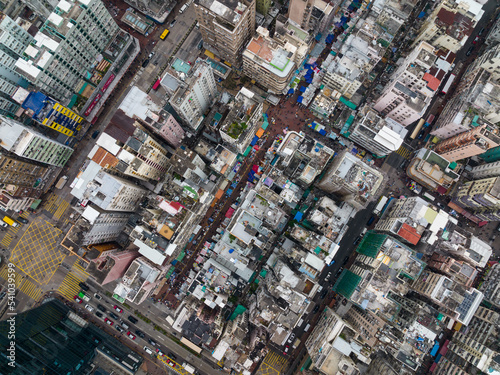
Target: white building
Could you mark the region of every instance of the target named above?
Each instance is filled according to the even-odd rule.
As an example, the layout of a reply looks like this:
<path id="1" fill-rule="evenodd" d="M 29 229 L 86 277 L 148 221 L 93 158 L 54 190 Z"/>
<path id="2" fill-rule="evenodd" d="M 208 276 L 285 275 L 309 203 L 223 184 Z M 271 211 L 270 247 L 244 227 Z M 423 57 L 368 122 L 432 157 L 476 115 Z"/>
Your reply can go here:
<path id="1" fill-rule="evenodd" d="M 496 161 L 498 162 L 487 163 L 473 167 L 471 171 L 469 172 L 474 180 L 486 178 L 491 177 L 495 177 L 500 176 L 500 161 Z"/>
<path id="2" fill-rule="evenodd" d="M 390 118 L 383 119 L 374 112 L 370 107 L 366 106 L 361 109 L 360 113 L 363 117 L 349 128 L 350 134 L 348 138 L 379 157 L 383 157 L 399 149 L 403 142 L 408 132 L 403 125 Z"/>
<path id="3" fill-rule="evenodd" d="M 132 212 L 136 210 L 139 204 L 146 193 L 146 190 L 122 178 L 112 175 L 101 170 L 99 165 L 91 160 L 85 171 L 79 176 L 76 184 L 70 193 L 81 201 L 86 200 L 90 201 L 103 210 L 110 211 Z"/>
<path id="4" fill-rule="evenodd" d="M 197 131 L 202 122 L 204 113 L 215 101 L 217 94 L 217 88 L 216 83 L 212 69 L 208 63 L 202 60 L 198 60 L 195 65 L 190 71 L 187 77 L 181 73 L 180 80 L 168 73 L 162 78 L 162 85 L 166 86 L 167 91 L 172 90 L 174 92 L 169 101 L 172 106 L 185 123 L 192 129 Z"/>
<path id="5" fill-rule="evenodd" d="M 81 216 L 90 223 L 90 229 L 83 234 L 81 245 L 97 244 L 114 241 L 122 232 L 130 217 L 130 213 L 114 212 L 106 212 L 98 207 L 89 205 L 85 209 Z"/>
<path id="6" fill-rule="evenodd" d="M 0 127 L 1 141 L 0 145 L 5 149 L 14 153 L 19 156 L 32 160 L 38 161 L 43 163 L 60 167 L 64 166 L 74 151 L 69 147 L 52 140 L 12 119 L 0 115 Z"/>

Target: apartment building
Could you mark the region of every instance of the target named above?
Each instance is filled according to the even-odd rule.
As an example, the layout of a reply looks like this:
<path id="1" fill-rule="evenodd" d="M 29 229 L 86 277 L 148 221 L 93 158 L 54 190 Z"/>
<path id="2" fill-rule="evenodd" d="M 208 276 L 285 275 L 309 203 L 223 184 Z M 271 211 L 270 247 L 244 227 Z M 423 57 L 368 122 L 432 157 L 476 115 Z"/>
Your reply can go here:
<path id="1" fill-rule="evenodd" d="M 408 126 L 421 118 L 430 103 L 431 99 L 436 93 L 441 83 L 455 58 L 454 54 L 448 54 L 445 59 L 436 57 L 436 50 L 429 44 L 425 42 L 421 42 L 404 60 L 391 76 L 390 81 L 385 87 L 380 96 L 374 103 L 373 108 L 383 115 L 392 119 L 400 123 L 404 126 Z"/>
<path id="2" fill-rule="evenodd" d="M 123 231 L 131 215 L 130 213 L 120 212 L 112 212 L 103 210 L 98 206 L 88 205 L 82 213 L 82 218 L 86 220 L 88 224 L 87 228 L 81 232 L 82 237 L 79 244 L 82 246 L 93 245 L 115 241 Z"/>
<path id="3" fill-rule="evenodd" d="M 406 171 L 407 175 L 415 181 L 433 192 L 437 192 L 440 194 L 446 194 L 460 177 L 460 173 L 459 173 L 461 165 L 455 162 L 451 162 L 433 151 L 425 148 L 422 148 L 416 152 Z"/>
<path id="4" fill-rule="evenodd" d="M 242 63 L 242 54 L 244 49 L 255 30 L 255 19 L 256 7 L 255 0 L 244 0 L 240 2 L 235 2 L 228 0 L 199 0 L 194 3 L 196 14 L 205 48 L 232 66 L 241 67 Z"/>
<path id="5" fill-rule="evenodd" d="M 251 91 L 243 87 L 238 93 L 232 103 L 230 103 L 230 111 L 223 121 L 219 131 L 223 140 L 230 149 L 242 154 L 250 143 L 255 135 L 257 128 L 260 124 L 263 112 L 263 105 L 262 101 L 258 95 Z"/>
<path id="6" fill-rule="evenodd" d="M 84 171 L 80 175 L 76 184 L 70 193 L 80 200 L 86 202 L 90 201 L 96 206 L 103 210 L 110 211 L 134 212 L 147 192 L 146 190 L 120 177 L 108 173 L 102 170 L 100 166 L 91 160 Z"/>
<path id="7" fill-rule="evenodd" d="M 477 59 L 467 71 L 462 78 L 453 96 L 449 99 L 439 117 L 431 134 L 436 136 L 442 140 L 447 139 L 475 128 L 488 123 L 494 124 L 500 122 L 500 85 L 492 74 L 484 69 L 476 65 Z"/>
<path id="8" fill-rule="evenodd" d="M 3 67 L 0 71 L 0 114 L 7 115 L 14 115 L 20 108 L 19 103 L 13 100 L 12 96 L 19 86 L 28 87 L 28 81 L 15 71 L 15 64 L 17 59 L 21 57 L 24 51 L 34 40 L 32 36 L 27 32 L 30 24 L 21 18 L 18 18 L 16 22 L 4 13 L 0 11 L 0 65 Z"/>
<path id="9" fill-rule="evenodd" d="M 93 66 L 96 62 L 96 57 L 101 56 L 120 30 L 117 24 L 101 0 L 60 0 L 34 37 L 33 41 L 23 52 L 20 58 L 15 63 L 16 71 L 21 74 L 29 81 L 47 94 L 66 105 L 70 102 L 73 96 L 81 90 L 86 82 L 92 84 L 88 79 L 87 73 L 93 70 Z"/>
<path id="10" fill-rule="evenodd" d="M 484 178 L 500 176 L 500 161 L 495 161 L 497 162 L 487 163 L 473 167 L 471 171 L 469 171 L 472 177 L 476 180 Z"/>
<path id="11" fill-rule="evenodd" d="M 498 135 L 498 128 L 491 126 L 485 124 L 445 140 L 438 143 L 434 149 L 434 151 L 451 162 L 464 159 L 481 154 L 492 148 L 500 146 L 500 138 Z"/>
<path id="12" fill-rule="evenodd" d="M 290 0 L 288 16 L 291 21 L 302 29 L 308 32 L 311 31 L 314 33 L 323 33 L 329 25 L 331 25 L 333 18 L 341 2 L 339 1 L 325 1 L 321 0 L 317 1 L 311 0 L 303 1 L 305 0 Z"/>
<path id="13" fill-rule="evenodd" d="M 0 115 L 0 123 L 1 145 L 4 149 L 24 158 L 59 167 L 64 166 L 74 151 L 69 147 L 52 140 L 12 119 Z"/>
<path id="14" fill-rule="evenodd" d="M 442 313 L 466 326 L 469 324 L 477 310 L 483 298 L 483 294 L 474 288 L 468 288 L 452 280 L 446 276 L 426 270 L 419 279 L 413 283 L 413 290 L 429 298 L 440 306 L 440 310 Z"/>
<path id="15" fill-rule="evenodd" d="M 218 93 L 215 78 L 211 66 L 206 62 L 202 60 L 197 60 L 195 66 L 191 68 L 187 77 L 183 77 L 183 80 L 179 80 L 168 73 L 162 78 L 162 84 L 166 85 L 167 91 L 172 88 L 173 94 L 168 101 L 172 107 L 180 117 L 186 126 L 194 131 L 198 130 L 203 120 L 203 115 L 210 107 L 214 102 Z"/>
<path id="16" fill-rule="evenodd" d="M 500 221 L 500 177 L 492 177 L 476 180 L 468 181 L 459 186 L 452 201 L 460 206 L 472 211 L 480 220 L 489 221 Z"/>
<path id="17" fill-rule="evenodd" d="M 426 41 L 437 49 L 445 49 L 455 53 L 459 51 L 472 33 L 478 22 L 484 14 L 482 7 L 485 1 L 478 2 L 473 0 L 444 0 L 436 6 L 421 27 L 419 33 L 414 42 L 414 46 L 422 41 Z"/>
<path id="18" fill-rule="evenodd" d="M 375 314 L 368 310 L 363 309 L 355 305 L 352 305 L 344 316 L 344 320 L 356 330 L 367 345 L 371 347 L 374 347 L 378 340 L 378 331 L 383 329 L 385 325 L 385 322 Z"/>
<path id="19" fill-rule="evenodd" d="M 243 73 L 248 77 L 253 79 L 272 92 L 280 94 L 288 85 L 296 70 L 297 63 L 296 58 L 297 47 L 289 43 L 281 44 L 278 39 L 270 38 L 268 30 L 260 26 L 257 29 L 257 35 L 252 38 L 243 53 Z"/>
<path id="20" fill-rule="evenodd" d="M 365 207 L 372 200 L 377 196 L 377 192 L 382 185 L 385 176 L 380 172 L 369 166 L 346 150 L 338 154 L 318 185 L 319 188 L 329 193 L 334 193 L 342 198 L 341 200 L 349 203 L 358 209 Z"/>
<path id="21" fill-rule="evenodd" d="M 408 132 L 403 125 L 390 118 L 382 118 L 366 104 L 359 112 L 360 116 L 349 129 L 349 138 L 357 144 L 379 157 L 383 157 L 399 149 L 403 142 Z"/>
<path id="22" fill-rule="evenodd" d="M 14 185 L 22 187 L 27 187 L 31 188 L 39 185 L 49 169 L 45 166 L 39 165 L 4 153 L 0 153 L 0 184 L 5 185 Z"/>

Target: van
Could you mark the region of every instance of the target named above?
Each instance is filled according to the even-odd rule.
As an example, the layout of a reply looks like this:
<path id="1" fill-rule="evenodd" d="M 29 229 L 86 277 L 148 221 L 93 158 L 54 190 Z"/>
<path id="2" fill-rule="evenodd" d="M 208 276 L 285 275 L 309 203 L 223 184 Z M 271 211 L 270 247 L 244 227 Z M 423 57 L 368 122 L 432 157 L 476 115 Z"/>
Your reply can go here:
<path id="1" fill-rule="evenodd" d="M 180 14 L 181 14 L 187 9 L 188 5 L 186 4 L 185 4 L 180 8 L 179 13 Z"/>
<path id="2" fill-rule="evenodd" d="M 307 332 L 309 330 L 310 326 L 310 324 L 307 324 L 305 328 L 304 327 L 304 332 Z"/>
<path id="3" fill-rule="evenodd" d="M 146 353 L 152 355 L 153 353 L 153 351 L 149 348 L 147 346 L 143 346 L 145 347 L 143 348 Z"/>

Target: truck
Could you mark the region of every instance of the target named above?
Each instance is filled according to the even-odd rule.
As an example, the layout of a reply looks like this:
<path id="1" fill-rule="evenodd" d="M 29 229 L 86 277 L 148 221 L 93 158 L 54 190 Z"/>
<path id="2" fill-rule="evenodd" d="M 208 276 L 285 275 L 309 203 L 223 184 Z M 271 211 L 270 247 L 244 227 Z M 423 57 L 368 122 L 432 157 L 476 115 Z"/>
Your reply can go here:
<path id="1" fill-rule="evenodd" d="M 62 189 L 65 185 L 67 183 L 68 177 L 66 176 L 64 176 L 60 178 L 55 187 L 58 189 Z"/>
<path id="2" fill-rule="evenodd" d="M 185 370 L 191 374 L 194 374 L 195 370 L 195 368 L 193 366 L 186 362 L 184 362 L 182 366 Z"/>
<path id="3" fill-rule="evenodd" d="M 181 14 L 187 9 L 188 5 L 186 4 L 185 4 L 180 8 L 179 13 L 180 14 Z"/>
<path id="4" fill-rule="evenodd" d="M 79 292 L 78 297 L 83 300 L 87 302 L 91 301 L 90 300 L 90 297 L 89 297 L 82 292 Z"/>
<path id="5" fill-rule="evenodd" d="M 13 227 L 15 227 L 19 226 L 19 223 L 8 216 L 4 216 L 2 220 L 9 225 Z"/>
<path id="6" fill-rule="evenodd" d="M 378 215 L 382 212 L 383 207 L 384 207 L 388 200 L 389 199 L 385 196 L 382 196 L 379 201 L 373 212 L 373 214 Z"/>

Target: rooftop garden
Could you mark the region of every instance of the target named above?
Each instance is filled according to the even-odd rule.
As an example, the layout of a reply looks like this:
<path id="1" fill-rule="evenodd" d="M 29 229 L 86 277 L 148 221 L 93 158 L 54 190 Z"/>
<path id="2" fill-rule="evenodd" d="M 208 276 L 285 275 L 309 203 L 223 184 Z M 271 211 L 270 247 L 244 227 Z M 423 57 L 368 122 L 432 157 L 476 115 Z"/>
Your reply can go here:
<path id="1" fill-rule="evenodd" d="M 234 121 L 228 128 L 226 132 L 228 135 L 234 139 L 238 139 L 241 134 L 246 130 L 248 126 L 246 122 L 240 122 Z"/>

